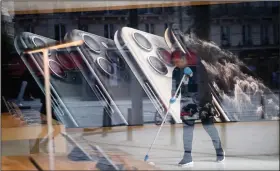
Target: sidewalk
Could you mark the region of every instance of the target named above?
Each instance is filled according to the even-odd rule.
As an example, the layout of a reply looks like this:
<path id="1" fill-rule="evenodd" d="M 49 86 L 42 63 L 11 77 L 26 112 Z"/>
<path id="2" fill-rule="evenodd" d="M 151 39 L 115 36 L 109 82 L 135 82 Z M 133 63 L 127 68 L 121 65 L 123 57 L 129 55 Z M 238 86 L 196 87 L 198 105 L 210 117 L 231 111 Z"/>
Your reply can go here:
<path id="1" fill-rule="evenodd" d="M 219 164 L 215 162 L 215 153 L 210 138 L 204 130 L 201 124 L 197 124 L 194 132 L 193 149 L 193 159 L 195 163 L 193 169 L 229 170 L 238 169 L 274 170 L 279 170 L 279 121 L 263 121 L 261 122 L 253 122 L 223 123 L 215 124 L 218 130 L 227 156 L 224 164 Z M 113 149 L 130 154 L 134 158 L 142 161 L 149 147 L 152 142 L 159 127 L 152 125 L 146 125 L 143 127 L 132 127 L 128 128 L 124 127 L 117 132 L 109 132 L 106 134 L 97 134 L 89 132 L 85 133 L 71 133 L 75 136 L 83 135 L 89 141 L 100 146 L 106 153 Z M 172 169 L 177 170 L 182 168 L 178 167 L 177 164 L 183 155 L 182 124 L 176 125 L 165 125 L 162 130 L 152 150 L 149 155 L 150 157 L 149 161 L 155 162 L 156 166 L 164 170 Z"/>

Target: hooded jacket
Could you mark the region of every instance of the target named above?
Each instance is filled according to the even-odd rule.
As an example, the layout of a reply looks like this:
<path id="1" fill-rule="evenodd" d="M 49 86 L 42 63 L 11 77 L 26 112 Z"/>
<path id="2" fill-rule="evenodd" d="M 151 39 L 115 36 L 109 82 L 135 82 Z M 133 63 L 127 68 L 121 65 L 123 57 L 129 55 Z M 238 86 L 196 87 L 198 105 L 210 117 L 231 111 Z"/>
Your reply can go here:
<path id="1" fill-rule="evenodd" d="M 197 58 L 197 63 L 196 67 L 197 67 L 196 71 L 198 88 L 198 98 L 199 106 L 203 106 L 207 103 L 212 102 L 212 96 L 211 91 L 209 85 L 209 76 L 204 66 L 199 58 Z M 183 74 L 183 69 L 181 69 L 177 67 L 175 67 L 172 74 L 172 94 L 174 94 L 179 85 L 184 73 Z M 182 96 L 186 96 L 186 93 L 188 93 L 188 85 L 186 84 L 182 84 L 182 86 L 180 89 L 179 94 L 180 92 Z"/>

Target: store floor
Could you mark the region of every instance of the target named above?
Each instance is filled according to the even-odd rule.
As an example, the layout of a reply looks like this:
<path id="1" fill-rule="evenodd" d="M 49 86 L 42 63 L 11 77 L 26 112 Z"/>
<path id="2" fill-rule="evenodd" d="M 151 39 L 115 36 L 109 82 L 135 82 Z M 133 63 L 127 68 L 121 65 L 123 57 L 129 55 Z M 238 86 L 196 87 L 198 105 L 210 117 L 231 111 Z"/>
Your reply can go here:
<path id="1" fill-rule="evenodd" d="M 233 170 L 238 169 L 275 170 L 279 169 L 279 121 L 260 121 L 258 122 L 217 123 L 216 126 L 219 132 L 226 154 L 226 161 L 222 164 L 214 162 L 216 158 L 214 149 L 210 138 L 204 130 L 201 124 L 197 124 L 195 127 L 193 145 L 193 153 L 194 167 L 189 169 Z M 144 125 L 146 126 L 133 127 L 111 128 L 110 130 L 96 131 L 71 132 L 72 136 L 77 138 L 82 136 L 90 143 L 98 145 L 106 152 L 114 151 L 131 156 L 131 157 L 139 160 L 143 160 L 146 153 L 156 134 L 159 127 L 154 125 Z M 149 155 L 150 156 L 149 160 L 155 163 L 157 167 L 164 170 L 175 169 L 183 169 L 177 166 L 177 164 L 183 155 L 183 129 L 181 124 L 175 125 L 165 125 L 160 134 L 152 150 Z"/>

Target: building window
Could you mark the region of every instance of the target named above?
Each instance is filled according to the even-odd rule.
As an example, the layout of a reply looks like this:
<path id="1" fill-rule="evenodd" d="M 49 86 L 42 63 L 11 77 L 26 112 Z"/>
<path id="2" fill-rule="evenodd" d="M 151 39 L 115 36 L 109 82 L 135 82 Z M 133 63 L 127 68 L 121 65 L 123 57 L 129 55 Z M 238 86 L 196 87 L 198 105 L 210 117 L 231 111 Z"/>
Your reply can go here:
<path id="1" fill-rule="evenodd" d="M 55 39 L 59 41 L 63 41 L 64 37 L 66 33 L 65 25 L 61 24 L 55 24 Z"/>
<path id="2" fill-rule="evenodd" d="M 24 31 L 34 33 L 34 28 L 31 24 L 27 26 L 24 28 Z"/>
<path id="3" fill-rule="evenodd" d="M 222 46 L 230 46 L 230 27 L 228 26 L 221 26 L 221 42 Z"/>
<path id="4" fill-rule="evenodd" d="M 261 33 L 260 31 L 261 35 L 260 34 L 261 38 L 261 42 L 264 46 L 265 45 L 269 44 L 268 33 L 268 25 L 266 24 L 262 24 L 261 27 Z"/>
<path id="5" fill-rule="evenodd" d="M 145 31 L 149 33 L 154 34 L 154 24 L 145 24 Z"/>
<path id="6" fill-rule="evenodd" d="M 279 35 L 280 37 L 279 32 L 280 27 L 279 29 L 279 24 L 274 24 L 273 26 L 273 30 L 274 44 L 279 44 Z"/>
<path id="7" fill-rule="evenodd" d="M 114 25 L 112 24 L 105 24 L 104 27 L 104 37 L 111 39 L 115 38 L 114 37 Z"/>
<path id="8" fill-rule="evenodd" d="M 78 28 L 80 28 L 78 29 L 84 31 L 88 32 L 88 25 L 84 24 L 79 24 Z"/>
<path id="9" fill-rule="evenodd" d="M 252 30 L 250 25 L 243 25 L 242 29 L 242 33 L 243 45 L 252 45 Z"/>

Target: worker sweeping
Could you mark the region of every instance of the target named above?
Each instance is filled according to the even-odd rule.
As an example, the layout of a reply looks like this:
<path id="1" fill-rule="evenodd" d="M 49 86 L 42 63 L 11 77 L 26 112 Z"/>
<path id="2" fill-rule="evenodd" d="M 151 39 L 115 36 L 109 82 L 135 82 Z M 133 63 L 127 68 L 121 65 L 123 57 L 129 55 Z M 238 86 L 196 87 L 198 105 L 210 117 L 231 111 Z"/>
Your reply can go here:
<path id="1" fill-rule="evenodd" d="M 197 66 L 196 73 L 198 81 L 198 96 L 197 98 L 198 104 L 197 108 L 199 113 L 199 117 L 201 120 L 203 127 L 208 134 L 211 138 L 216 152 L 216 158 L 217 162 L 221 162 L 225 160 L 225 153 L 222 147 L 219 135 L 217 130 L 214 125 L 214 119 L 215 111 L 212 104 L 212 96 L 209 85 L 209 80 L 208 75 L 205 68 L 198 57 L 189 49 L 185 48 L 185 52 L 182 51 L 182 48 L 178 47 L 178 41 L 176 46 L 174 44 L 173 51 L 171 56 L 171 60 L 175 67 L 173 74 L 173 78 L 174 82 L 172 90 L 176 90 L 179 84 L 179 81 L 183 74 L 185 69 L 188 65 L 188 61 L 194 61 L 194 58 L 196 58 Z M 192 151 L 193 133 L 195 124 L 186 124 L 190 120 L 186 121 L 182 115 L 182 114 L 186 107 L 189 107 L 181 104 L 181 118 L 184 124 L 183 129 L 184 155 L 182 159 L 178 164 L 183 167 L 188 166 L 193 166 Z M 182 84 L 180 93 L 182 97 L 186 96 L 187 90 L 187 84 Z M 174 102 L 177 99 L 173 99 Z"/>

